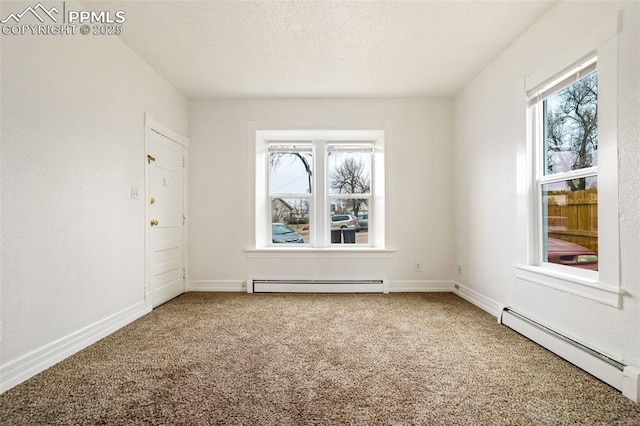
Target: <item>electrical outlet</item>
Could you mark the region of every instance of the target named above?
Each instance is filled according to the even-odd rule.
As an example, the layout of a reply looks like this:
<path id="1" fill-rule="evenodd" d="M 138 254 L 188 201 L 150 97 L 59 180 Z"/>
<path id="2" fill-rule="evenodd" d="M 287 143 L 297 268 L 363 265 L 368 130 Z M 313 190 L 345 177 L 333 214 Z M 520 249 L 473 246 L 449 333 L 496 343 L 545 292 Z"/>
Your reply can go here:
<path id="1" fill-rule="evenodd" d="M 131 199 L 135 199 L 135 200 L 139 199 L 139 191 L 137 187 L 133 187 L 132 185 L 131 190 Z"/>
<path id="2" fill-rule="evenodd" d="M 414 266 L 414 271 L 417 272 L 421 272 L 422 270 L 422 266 L 421 262 L 417 261 L 415 261 Z"/>
<path id="3" fill-rule="evenodd" d="M 458 275 L 462 275 L 463 271 L 463 269 L 461 265 L 457 265 L 457 271 Z"/>

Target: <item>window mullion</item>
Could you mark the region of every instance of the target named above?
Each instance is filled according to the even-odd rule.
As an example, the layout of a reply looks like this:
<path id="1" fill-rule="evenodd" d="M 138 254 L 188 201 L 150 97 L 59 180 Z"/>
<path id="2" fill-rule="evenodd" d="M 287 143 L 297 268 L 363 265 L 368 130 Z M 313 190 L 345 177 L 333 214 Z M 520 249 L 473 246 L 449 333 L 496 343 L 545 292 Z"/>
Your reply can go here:
<path id="1" fill-rule="evenodd" d="M 544 115 L 543 101 L 538 97 L 537 102 L 533 110 L 534 136 L 533 134 L 534 144 L 534 152 L 535 176 L 534 183 L 535 203 L 533 207 L 535 221 L 532 241 L 533 245 L 533 262 L 537 265 L 541 264 L 543 257 L 543 241 L 544 227 L 542 186 L 539 178 L 544 176 L 544 168 L 545 166 L 543 157 L 544 153 L 543 145 L 544 129 L 543 119 Z"/>
<path id="2" fill-rule="evenodd" d="M 268 150 L 268 142 L 265 147 L 266 149 L 266 154 L 264 158 L 264 163 L 266 179 L 264 179 L 264 186 L 265 184 L 264 193 L 266 196 L 264 200 L 264 207 L 263 222 L 265 233 L 268 235 L 265 235 L 265 243 L 270 246 L 272 242 L 272 214 L 271 216 L 272 208 L 272 200 L 270 192 L 271 184 L 271 167 L 270 156 Z"/>
<path id="3" fill-rule="evenodd" d="M 535 244 L 534 251 L 535 255 L 534 260 L 536 265 L 541 265 L 544 257 L 544 236 L 545 232 L 544 215 L 543 193 L 542 188 L 542 184 L 536 184 L 536 210 L 535 214 L 536 220 L 536 227 L 534 240 Z"/>
<path id="4" fill-rule="evenodd" d="M 314 234 L 316 247 L 327 247 L 329 244 L 327 225 L 328 221 L 327 214 L 326 176 L 326 155 L 327 149 L 325 141 L 314 141 L 314 158 L 316 175 L 313 181 L 314 195 L 313 193 L 314 203 L 313 215 L 314 217 Z"/>

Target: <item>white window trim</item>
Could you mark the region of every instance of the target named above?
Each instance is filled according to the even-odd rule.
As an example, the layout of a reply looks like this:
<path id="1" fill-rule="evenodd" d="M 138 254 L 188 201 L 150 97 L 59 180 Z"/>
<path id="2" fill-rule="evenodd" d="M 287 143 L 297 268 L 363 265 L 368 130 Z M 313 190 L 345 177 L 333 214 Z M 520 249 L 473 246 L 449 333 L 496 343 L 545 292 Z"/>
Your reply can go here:
<path id="1" fill-rule="evenodd" d="M 621 20 L 617 14 L 606 20 L 605 24 L 597 28 L 585 39 L 557 61 L 525 79 L 525 91 L 530 95 L 535 90 L 547 86 L 572 67 L 595 53 L 597 59 L 599 92 L 598 97 L 598 169 L 599 269 L 597 274 L 540 261 L 540 251 L 537 237 L 540 224 L 540 202 L 536 177 L 537 150 L 535 106 L 529 106 L 527 115 L 526 210 L 527 216 L 526 263 L 514 265 L 517 279 L 544 286 L 616 307 L 621 308 L 624 291 L 620 286 L 620 267 L 618 199 L 617 118 L 618 35 L 621 30 Z"/>
<path id="2" fill-rule="evenodd" d="M 391 246 L 391 240 L 389 194 L 389 146 L 393 131 L 392 123 L 332 123 L 326 122 L 294 123 L 248 122 L 247 127 L 248 132 L 249 176 L 249 222 L 246 253 L 248 257 L 336 257 L 373 258 L 388 257 L 396 251 Z M 372 196 L 372 202 L 378 205 L 375 212 L 376 216 L 372 224 L 375 228 L 372 233 L 373 239 L 368 245 L 355 245 L 347 247 L 337 247 L 318 240 L 324 236 L 316 235 L 316 244 L 322 245 L 318 247 L 302 246 L 274 246 L 269 239 L 268 225 L 265 216 L 268 189 L 266 179 L 257 179 L 258 174 L 266 177 L 266 148 L 269 141 L 363 141 L 374 142 L 373 162 L 383 166 L 372 166 L 372 178 L 376 183 L 376 191 Z M 325 179 L 316 171 L 315 179 Z M 327 199 L 332 195 L 323 190 L 324 195 Z M 315 220 L 324 220 L 321 216 Z M 327 213 L 319 211 L 320 215 Z"/>

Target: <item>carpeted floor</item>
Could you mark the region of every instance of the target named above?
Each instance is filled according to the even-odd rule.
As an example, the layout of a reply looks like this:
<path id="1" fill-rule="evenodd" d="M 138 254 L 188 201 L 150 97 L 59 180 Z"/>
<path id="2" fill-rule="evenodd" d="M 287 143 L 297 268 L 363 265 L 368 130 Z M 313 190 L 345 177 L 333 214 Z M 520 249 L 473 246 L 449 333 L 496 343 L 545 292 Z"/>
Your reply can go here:
<path id="1" fill-rule="evenodd" d="M 640 425 L 640 406 L 623 397 L 619 392 L 503 326 L 491 316 L 454 295 L 446 293 L 372 295 L 336 295 L 187 293 L 86 349 L 0 396 L 0 425 L 55 424 L 155 424 L 178 425 L 238 424 L 247 425 L 343 424 L 504 425 Z"/>

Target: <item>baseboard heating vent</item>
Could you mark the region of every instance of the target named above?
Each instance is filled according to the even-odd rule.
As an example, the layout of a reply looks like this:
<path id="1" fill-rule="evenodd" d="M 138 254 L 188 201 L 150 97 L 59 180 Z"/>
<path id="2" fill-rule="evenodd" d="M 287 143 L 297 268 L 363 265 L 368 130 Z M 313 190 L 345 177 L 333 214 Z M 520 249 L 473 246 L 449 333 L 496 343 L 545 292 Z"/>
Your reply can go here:
<path id="1" fill-rule="evenodd" d="M 508 308 L 504 308 L 501 315 L 501 323 L 530 339 L 615 388 L 622 391 L 623 383 L 623 372 L 626 366 L 617 361 L 535 321 L 523 315 Z"/>
<path id="2" fill-rule="evenodd" d="M 247 292 L 252 293 L 388 293 L 388 288 L 386 280 L 263 280 L 255 279 L 247 281 Z"/>

